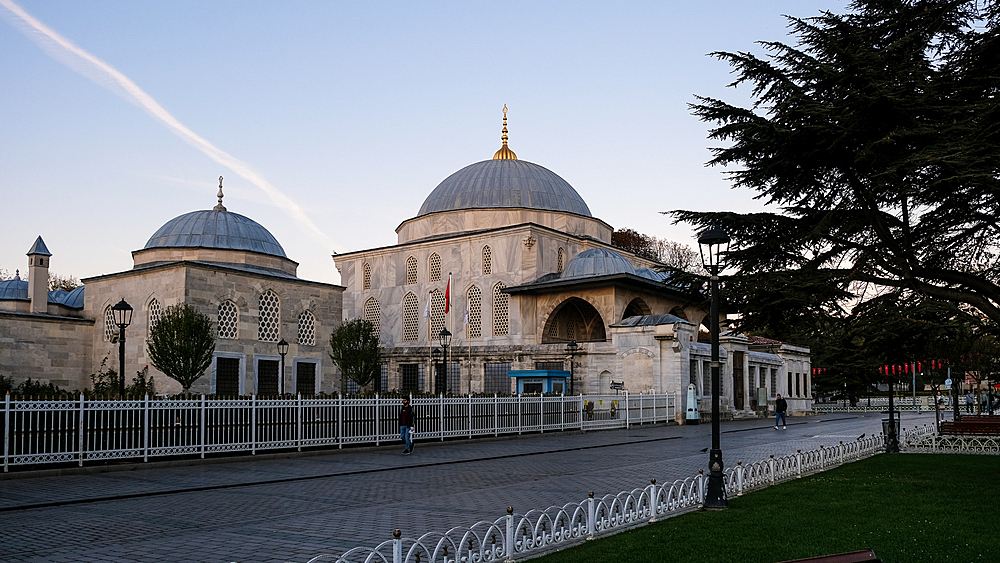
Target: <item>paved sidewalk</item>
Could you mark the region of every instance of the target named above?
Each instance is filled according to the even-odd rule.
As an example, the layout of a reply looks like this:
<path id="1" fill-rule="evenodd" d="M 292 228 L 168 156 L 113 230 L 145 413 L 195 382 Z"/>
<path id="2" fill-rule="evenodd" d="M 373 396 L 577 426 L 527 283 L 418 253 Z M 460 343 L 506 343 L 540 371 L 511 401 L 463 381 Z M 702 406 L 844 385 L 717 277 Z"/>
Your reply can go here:
<path id="1" fill-rule="evenodd" d="M 170 467 L 129 466 L 135 470 L 50 476 L 17 475 L 0 481 L 0 559 L 6 561 L 61 562 L 125 561 L 176 562 L 303 562 L 320 553 L 338 553 L 360 545 L 374 545 L 388 539 L 397 527 L 408 537 L 501 517 L 509 505 L 519 512 L 584 500 L 590 490 L 600 496 L 644 486 L 654 477 L 660 483 L 692 476 L 707 464 L 711 425 L 634 427 L 627 430 L 535 434 L 506 439 L 418 442 L 411 456 L 402 456 L 400 446 L 334 451 L 323 454 Z M 768 420 L 726 422 L 722 426 L 722 446 L 727 467 L 739 461 L 749 462 L 853 440 L 864 434 L 881 433 L 881 414 L 844 413 L 791 419 L 787 430 L 774 430 Z M 903 428 L 934 422 L 932 414 L 903 414 Z"/>

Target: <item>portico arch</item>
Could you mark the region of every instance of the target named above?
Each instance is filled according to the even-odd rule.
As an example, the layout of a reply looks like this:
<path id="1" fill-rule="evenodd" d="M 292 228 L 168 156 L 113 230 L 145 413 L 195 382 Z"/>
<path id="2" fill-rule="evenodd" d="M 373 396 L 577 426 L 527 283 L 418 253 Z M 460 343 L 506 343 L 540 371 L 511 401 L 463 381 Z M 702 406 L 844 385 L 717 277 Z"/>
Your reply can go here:
<path id="1" fill-rule="evenodd" d="M 595 307 L 583 299 L 572 297 L 562 302 L 554 309 L 545 322 L 542 338 L 542 343 L 552 343 L 567 342 L 573 340 L 580 342 L 597 341 L 606 341 L 605 322 Z"/>
<path id="2" fill-rule="evenodd" d="M 635 298 L 626 306 L 622 316 L 622 320 L 635 316 L 651 315 L 651 310 L 644 300 L 639 297 Z"/>

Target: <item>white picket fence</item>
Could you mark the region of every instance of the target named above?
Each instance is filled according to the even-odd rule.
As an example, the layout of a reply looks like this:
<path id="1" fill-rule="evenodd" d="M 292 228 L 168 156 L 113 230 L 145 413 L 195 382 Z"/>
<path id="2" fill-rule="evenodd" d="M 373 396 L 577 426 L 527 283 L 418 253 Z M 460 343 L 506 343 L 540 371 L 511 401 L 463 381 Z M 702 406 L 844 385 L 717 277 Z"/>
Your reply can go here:
<path id="1" fill-rule="evenodd" d="M 519 513 L 508 507 L 507 514 L 492 522 L 482 521 L 467 527 L 456 527 L 443 533 L 430 532 L 415 538 L 406 538 L 400 530 L 394 531 L 393 538 L 373 547 L 357 547 L 340 555 L 324 554 L 310 559 L 308 563 L 435 563 L 519 561 L 573 545 L 599 536 L 612 534 L 699 508 L 703 505 L 708 477 L 700 470 L 697 476 L 659 485 L 655 479 L 645 486 L 598 498 L 591 491 L 584 501 Z M 885 450 L 885 437 L 880 434 L 858 440 L 776 458 L 772 457 L 745 465 L 741 463 L 724 471 L 725 490 L 730 497 L 839 466 L 844 463 L 870 457 Z M 935 434 L 933 424 L 901 432 L 900 444 L 920 443 Z"/>
<path id="2" fill-rule="evenodd" d="M 262 451 L 352 445 L 377 445 L 398 440 L 400 397 L 343 398 L 260 398 L 255 396 L 226 399 L 200 397 L 184 399 L 91 400 L 81 395 L 78 400 L 16 400 L 7 395 L 2 419 L 4 472 L 13 466 L 118 459 L 148 460 L 161 457 Z M 676 413 L 675 394 L 454 397 L 412 398 L 418 439 L 438 439 L 573 430 L 594 430 L 673 421 Z"/>

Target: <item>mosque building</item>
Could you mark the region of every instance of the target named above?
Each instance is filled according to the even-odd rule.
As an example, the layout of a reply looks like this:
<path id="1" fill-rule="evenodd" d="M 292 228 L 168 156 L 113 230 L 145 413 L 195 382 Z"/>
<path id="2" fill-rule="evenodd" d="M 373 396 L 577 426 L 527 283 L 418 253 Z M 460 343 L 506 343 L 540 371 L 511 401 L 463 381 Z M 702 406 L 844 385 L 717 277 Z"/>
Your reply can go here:
<path id="1" fill-rule="evenodd" d="M 126 334 L 126 356 L 131 367 L 149 364 L 144 341 L 166 307 L 185 302 L 211 317 L 218 332 L 212 369 L 191 388 L 195 392 L 223 394 L 330 393 L 358 391 L 351 382 L 344 383 L 329 358 L 329 335 L 342 321 L 363 318 L 373 323 L 383 347 L 384 361 L 377 389 L 456 394 L 530 392 L 577 393 L 677 393 L 679 419 L 683 414 L 689 384 L 693 384 L 702 413 L 710 410 L 709 345 L 698 339 L 705 313 L 659 264 L 611 246 L 612 227 L 594 215 L 580 194 L 555 172 L 519 158 L 509 146 L 505 107 L 501 145 L 491 159 L 471 164 L 446 177 L 426 198 L 415 216 L 399 223 L 395 245 L 333 255 L 342 286 L 300 279 L 278 241 L 260 224 L 223 207 L 222 178 L 215 208 L 185 214 L 166 222 L 133 257 L 133 269 L 85 279 L 73 292 L 45 291 L 51 254 L 40 236 L 28 251 L 29 280 L 0 281 L 0 374 L 51 382 L 67 390 L 87 387 L 104 359 L 117 366 L 117 332 L 110 309 L 121 298 L 134 306 L 133 321 Z M 812 408 L 809 349 L 780 342 L 725 332 L 722 336 L 723 408 L 734 416 L 749 415 L 783 394 L 794 412 Z M 181 387 L 149 367 L 161 392 L 178 392 Z M 277 344 L 281 339 L 289 344 L 282 373 Z M 443 359 L 442 330 L 452 338 Z"/>

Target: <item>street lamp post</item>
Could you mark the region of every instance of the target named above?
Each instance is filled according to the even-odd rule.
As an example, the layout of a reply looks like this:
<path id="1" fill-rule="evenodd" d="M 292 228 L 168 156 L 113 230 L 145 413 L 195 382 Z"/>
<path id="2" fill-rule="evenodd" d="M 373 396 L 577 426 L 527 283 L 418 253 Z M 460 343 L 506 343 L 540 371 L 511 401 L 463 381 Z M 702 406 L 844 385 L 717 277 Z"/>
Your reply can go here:
<path id="1" fill-rule="evenodd" d="M 720 509 L 728 506 L 725 491 L 723 468 L 723 459 L 720 441 L 720 381 L 719 336 L 719 276 L 730 241 L 729 236 L 715 224 L 699 235 L 698 241 L 703 265 L 710 275 L 711 296 L 710 319 L 711 343 L 712 415 L 712 442 L 709 461 L 709 477 L 704 507 Z"/>
<path id="2" fill-rule="evenodd" d="M 122 298 L 119 303 L 111 307 L 112 314 L 114 322 L 119 328 L 119 377 L 120 375 L 119 386 L 120 396 L 124 399 L 125 391 L 125 329 L 130 325 L 133 311 L 133 308 Z"/>
<path id="3" fill-rule="evenodd" d="M 289 345 L 283 338 L 277 344 L 277 348 L 281 359 L 280 364 L 280 370 L 278 380 L 279 395 L 283 390 L 283 383 L 285 371 L 285 355 L 287 354 Z"/>
<path id="4" fill-rule="evenodd" d="M 574 373 L 575 355 L 578 351 L 579 347 L 578 343 L 574 340 L 572 340 L 567 344 L 566 349 L 567 353 L 569 353 L 570 357 L 570 370 L 571 374 L 570 381 L 570 394 L 571 396 L 575 394 L 574 387 Z"/>
<path id="5" fill-rule="evenodd" d="M 443 368 L 443 372 L 440 376 L 443 381 L 438 385 L 436 391 L 447 393 L 448 363 L 448 348 L 451 342 L 452 334 L 447 328 L 443 328 L 439 334 L 439 340 L 443 350 L 442 356 L 444 365 Z"/>

